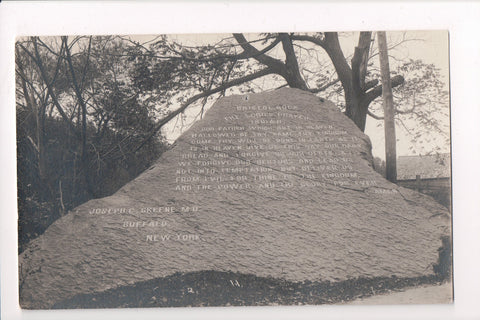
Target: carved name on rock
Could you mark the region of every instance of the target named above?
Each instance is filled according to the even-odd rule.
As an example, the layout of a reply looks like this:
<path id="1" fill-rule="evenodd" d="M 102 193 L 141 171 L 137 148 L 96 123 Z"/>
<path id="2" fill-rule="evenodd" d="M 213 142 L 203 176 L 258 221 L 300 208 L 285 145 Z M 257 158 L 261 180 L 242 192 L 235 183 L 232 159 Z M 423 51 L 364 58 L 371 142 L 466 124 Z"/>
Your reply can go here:
<path id="1" fill-rule="evenodd" d="M 23 308 L 49 308 L 58 301 L 83 293 L 92 293 L 180 272 L 207 270 L 231 271 L 297 281 L 340 281 L 352 278 L 389 276 L 408 277 L 433 274 L 442 236 L 449 234 L 450 219 L 448 211 L 428 197 L 388 182 L 373 170 L 370 140 L 332 104 L 300 90 L 282 89 L 266 93 L 227 97 L 220 100 L 173 145 L 150 169 L 109 197 L 90 201 L 76 208 L 50 226 L 43 235 L 32 241 L 19 258 L 20 274 L 20 301 Z"/>

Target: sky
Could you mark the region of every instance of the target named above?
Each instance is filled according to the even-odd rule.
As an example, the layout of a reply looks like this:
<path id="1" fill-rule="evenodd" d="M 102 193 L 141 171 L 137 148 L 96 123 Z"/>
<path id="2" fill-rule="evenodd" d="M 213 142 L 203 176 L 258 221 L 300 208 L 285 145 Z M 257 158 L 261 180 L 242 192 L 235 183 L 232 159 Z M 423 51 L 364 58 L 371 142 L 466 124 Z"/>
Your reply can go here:
<path id="1" fill-rule="evenodd" d="M 409 31 L 406 36 L 411 39 L 420 39 L 418 40 L 413 40 L 389 52 L 389 54 L 401 59 L 409 58 L 412 59 L 420 59 L 427 63 L 433 63 L 439 69 L 448 90 L 449 78 L 449 62 L 448 31 Z M 367 119 L 367 126 L 365 132 L 370 138 L 372 142 L 374 156 L 385 159 L 385 151 L 384 136 L 381 130 L 379 131 L 377 127 L 378 122 L 369 116 Z M 397 125 L 396 127 L 397 145 L 397 156 L 401 156 L 418 154 L 418 152 L 414 153 L 408 148 L 412 145 L 410 137 L 402 127 Z M 423 144 L 423 154 L 435 150 L 435 144 Z M 442 142 L 439 146 L 442 153 L 450 153 L 450 145 Z M 395 61 L 390 59 L 391 70 L 395 65 Z M 449 119 L 443 119 L 443 121 L 449 122 Z M 435 132 L 430 134 L 435 136 Z"/>

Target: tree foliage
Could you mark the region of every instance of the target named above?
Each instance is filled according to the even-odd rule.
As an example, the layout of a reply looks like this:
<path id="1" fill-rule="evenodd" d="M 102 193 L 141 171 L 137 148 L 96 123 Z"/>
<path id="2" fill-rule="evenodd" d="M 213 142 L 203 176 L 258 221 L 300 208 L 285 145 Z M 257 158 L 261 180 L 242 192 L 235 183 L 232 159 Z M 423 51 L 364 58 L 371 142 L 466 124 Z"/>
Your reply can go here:
<path id="1" fill-rule="evenodd" d="M 19 40 L 16 47 L 17 97 L 17 165 L 20 225 L 20 251 L 26 242 L 42 233 L 52 222 L 72 208 L 90 199 L 109 195 L 149 166 L 165 148 L 159 139 L 148 139 L 141 150 L 133 151 L 137 145 L 144 142 L 155 124 L 151 105 L 139 99 L 138 94 L 127 75 L 131 67 L 123 55 L 129 47 L 123 42 L 110 37 L 48 38 L 44 39 L 33 37 Z"/>
<path id="2" fill-rule="evenodd" d="M 382 119 L 379 101 L 382 91 L 378 64 L 374 58 L 378 53 L 372 43 L 374 37 L 372 32 L 359 32 L 358 42 L 351 56 L 346 56 L 340 44 L 342 35 L 335 32 L 325 32 L 312 34 L 282 33 L 261 34 L 247 39 L 243 34 L 233 34 L 212 45 L 195 45 L 191 46 L 177 42 L 166 36 L 152 43 L 148 48 L 139 44 L 136 45 L 137 72 L 148 76 L 137 78 L 146 80 L 152 87 L 151 93 L 160 93 L 165 99 L 165 105 L 181 105 L 175 110 L 170 112 L 166 122 L 159 121 L 155 132 L 175 116 L 183 112 L 192 104 L 199 103 L 205 104 L 206 98 L 224 95 L 226 91 L 234 87 L 240 92 L 261 90 L 282 86 L 288 86 L 317 93 L 336 102 L 341 110 L 356 123 L 361 130 L 365 130 L 367 115 L 374 119 Z M 448 93 L 444 88 L 444 83 L 435 67 L 418 60 L 406 59 L 395 63 L 392 73 L 392 85 L 397 106 L 396 111 L 397 124 L 413 132 L 412 136 L 424 133 L 433 128 L 446 137 L 444 128 L 438 120 L 448 112 Z M 389 46 L 395 48 L 410 40 L 404 37 Z M 165 74 L 160 71 L 167 64 L 171 77 L 165 78 Z M 269 85 L 258 88 L 261 79 Z M 438 112 L 430 109 L 434 105 Z M 416 106 L 412 111 L 412 105 Z"/>

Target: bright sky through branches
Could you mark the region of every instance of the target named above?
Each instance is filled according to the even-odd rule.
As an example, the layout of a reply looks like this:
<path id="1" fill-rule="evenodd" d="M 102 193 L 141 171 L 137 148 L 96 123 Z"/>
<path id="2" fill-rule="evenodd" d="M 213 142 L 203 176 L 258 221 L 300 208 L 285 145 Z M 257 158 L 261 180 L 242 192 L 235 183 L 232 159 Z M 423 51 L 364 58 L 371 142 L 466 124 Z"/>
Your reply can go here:
<path id="1" fill-rule="evenodd" d="M 387 34 L 391 69 L 393 70 L 403 62 L 409 59 L 415 60 L 419 59 L 428 64 L 434 64 L 438 70 L 447 91 L 448 89 L 449 64 L 448 35 L 448 31 L 416 31 L 394 32 L 389 31 Z M 412 148 L 412 137 L 403 126 L 397 125 L 397 155 L 403 155 L 422 154 L 439 152 L 444 153 L 449 151 L 448 128 L 449 121 L 448 117 L 432 114 L 446 131 L 442 138 L 436 136 L 435 132 L 422 132 L 429 137 L 418 139 Z M 188 109 L 182 119 L 173 120 L 164 128 L 163 132 L 171 142 L 175 139 L 199 117 L 200 108 L 194 105 Z M 226 38 L 231 38 L 231 34 L 194 34 L 190 35 L 169 35 L 171 39 L 186 46 L 214 45 Z M 385 157 L 382 121 L 368 117 L 365 131 L 372 141 L 374 155 L 383 159 Z M 339 38 L 345 57 L 350 60 L 358 40 L 358 32 L 341 32 Z M 283 83 L 274 81 L 272 76 L 254 81 L 254 87 L 263 90 L 269 90 L 277 87 Z M 374 69 L 378 64 L 376 34 L 374 33 L 373 43 L 371 47 L 371 62 Z M 324 51 L 317 47 L 319 60 L 333 70 L 328 57 Z M 152 41 L 156 36 L 147 35 L 143 36 L 132 36 L 131 39 L 142 43 Z M 280 59 L 284 58 L 281 46 L 279 45 L 268 54 Z M 311 63 L 307 62 L 304 67 L 308 69 L 318 63 L 314 61 Z M 255 40 L 257 35 L 246 35 L 248 40 Z M 232 88 L 227 94 L 239 93 L 238 89 Z M 414 123 L 405 122 L 406 126 L 415 126 Z M 377 98 L 376 104 L 381 104 L 381 98 Z M 448 101 L 443 102 L 448 106 Z M 214 102 L 213 98 L 210 103 Z"/>

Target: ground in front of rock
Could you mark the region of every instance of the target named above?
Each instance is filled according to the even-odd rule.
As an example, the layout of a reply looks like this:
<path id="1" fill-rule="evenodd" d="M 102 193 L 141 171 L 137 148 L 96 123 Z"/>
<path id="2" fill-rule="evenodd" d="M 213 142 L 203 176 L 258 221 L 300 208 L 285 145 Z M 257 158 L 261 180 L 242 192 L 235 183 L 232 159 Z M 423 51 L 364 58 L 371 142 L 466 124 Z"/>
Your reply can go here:
<path id="1" fill-rule="evenodd" d="M 350 302 L 347 304 L 357 305 L 361 305 L 402 304 L 438 304 L 453 303 L 453 295 L 451 283 L 447 282 L 448 283 L 429 285 L 423 285 L 419 287 L 410 288 L 397 292 L 391 292 L 374 296 L 358 299 Z"/>
<path id="2" fill-rule="evenodd" d="M 293 282 L 282 279 L 229 272 L 206 271 L 187 273 L 177 273 L 168 277 L 154 279 L 93 294 L 82 294 L 56 304 L 54 308 L 59 309 L 82 308 L 125 308 L 148 307 L 191 307 L 214 306 L 232 306 L 305 305 L 330 304 L 344 303 L 361 304 L 389 303 L 393 304 L 406 303 L 445 303 L 450 302 L 448 293 L 449 283 L 441 285 L 441 279 L 434 276 L 426 276 L 414 278 L 360 278 L 337 282 L 312 282 L 308 281 L 298 282 Z M 427 286 L 425 290 L 419 286 Z M 397 292 L 404 289 L 408 289 L 403 292 Z"/>

